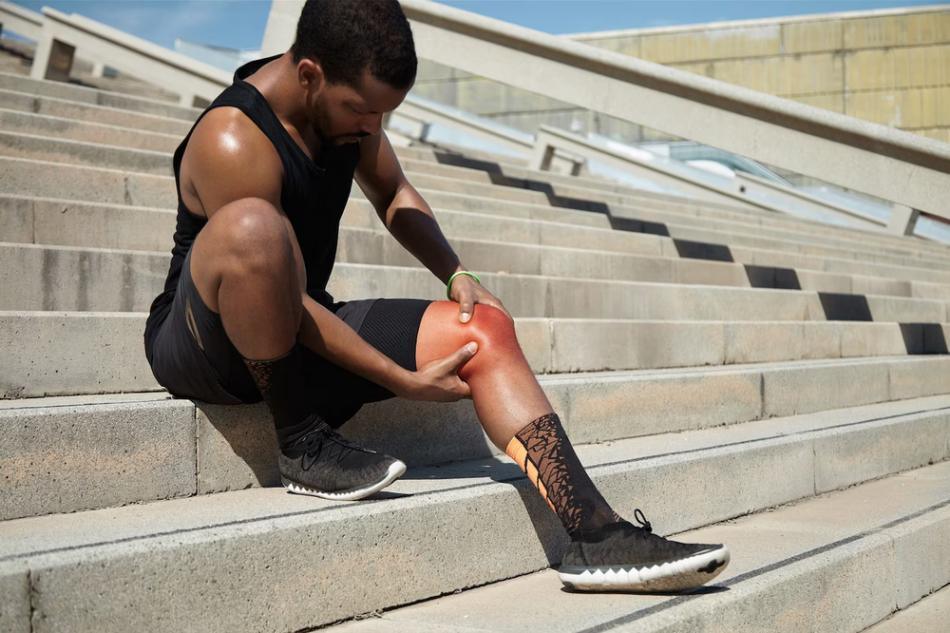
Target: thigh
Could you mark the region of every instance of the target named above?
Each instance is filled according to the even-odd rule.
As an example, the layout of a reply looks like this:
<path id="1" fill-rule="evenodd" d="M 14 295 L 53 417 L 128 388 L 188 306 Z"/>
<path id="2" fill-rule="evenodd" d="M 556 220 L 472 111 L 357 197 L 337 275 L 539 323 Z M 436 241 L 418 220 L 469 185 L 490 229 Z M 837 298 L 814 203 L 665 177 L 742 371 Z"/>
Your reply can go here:
<path id="1" fill-rule="evenodd" d="M 239 354 L 227 336 L 219 315 L 209 308 L 198 293 L 191 274 L 191 250 L 184 260 L 174 299 L 168 315 L 157 331 L 154 344 L 152 369 L 156 378 L 172 395 L 219 404 L 236 404 L 260 401 L 260 396 Z"/>
<path id="2" fill-rule="evenodd" d="M 381 298 L 338 302 L 330 308 L 368 343 L 409 371 L 416 371 L 415 348 L 422 316 L 432 301 L 421 299 L 386 299 Z M 301 346 L 306 359 L 307 379 L 315 398 L 315 409 L 333 426 L 338 427 L 352 417 L 363 404 L 392 398 L 395 394 L 380 385 L 331 363 L 307 348 Z"/>

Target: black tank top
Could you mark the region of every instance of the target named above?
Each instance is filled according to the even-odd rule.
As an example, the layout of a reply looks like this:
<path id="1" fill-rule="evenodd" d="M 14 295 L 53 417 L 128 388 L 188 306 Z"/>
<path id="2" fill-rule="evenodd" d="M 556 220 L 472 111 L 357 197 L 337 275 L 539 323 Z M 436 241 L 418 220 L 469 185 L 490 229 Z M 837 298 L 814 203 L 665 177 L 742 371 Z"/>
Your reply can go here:
<path id="1" fill-rule="evenodd" d="M 236 70 L 233 81 L 201 114 L 174 153 L 173 163 L 178 199 L 177 219 L 170 266 L 163 291 L 152 303 L 144 334 L 146 356 L 151 363 L 154 334 L 170 310 L 185 257 L 208 219 L 187 210 L 180 193 L 180 165 L 186 146 L 195 127 L 204 115 L 213 108 L 224 106 L 237 107 L 260 128 L 275 146 L 283 166 L 281 204 L 292 225 L 302 253 L 307 272 L 308 294 L 327 308 L 335 301 L 326 288 L 334 263 L 337 246 L 339 222 L 350 194 L 354 170 L 359 159 L 359 143 L 348 143 L 338 146 L 324 145 L 317 160 L 313 161 L 293 139 L 283 126 L 262 94 L 251 84 L 243 80 L 280 54 L 248 62 Z"/>

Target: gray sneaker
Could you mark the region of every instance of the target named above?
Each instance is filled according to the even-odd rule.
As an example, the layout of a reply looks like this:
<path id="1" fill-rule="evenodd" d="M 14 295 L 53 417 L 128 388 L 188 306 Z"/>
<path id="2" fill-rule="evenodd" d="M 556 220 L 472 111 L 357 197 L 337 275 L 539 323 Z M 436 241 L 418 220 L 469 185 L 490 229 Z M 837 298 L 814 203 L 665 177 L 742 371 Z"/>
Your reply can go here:
<path id="1" fill-rule="evenodd" d="M 565 586 L 576 591 L 605 591 L 670 592 L 692 589 L 704 584 L 719 575 L 730 562 L 730 550 L 723 544 L 684 543 L 667 539 L 652 533 L 652 527 L 638 508 L 634 518 L 642 525 L 635 525 L 627 521 L 612 523 L 573 538 L 558 569 L 559 577 Z"/>
<path id="2" fill-rule="evenodd" d="M 282 485 L 291 493 L 306 494 L 333 500 L 357 500 L 371 495 L 387 486 L 405 473 L 407 465 L 396 458 L 364 448 L 344 438 L 324 421 L 317 418 L 315 424 L 299 436 L 280 448 L 278 462 Z"/>

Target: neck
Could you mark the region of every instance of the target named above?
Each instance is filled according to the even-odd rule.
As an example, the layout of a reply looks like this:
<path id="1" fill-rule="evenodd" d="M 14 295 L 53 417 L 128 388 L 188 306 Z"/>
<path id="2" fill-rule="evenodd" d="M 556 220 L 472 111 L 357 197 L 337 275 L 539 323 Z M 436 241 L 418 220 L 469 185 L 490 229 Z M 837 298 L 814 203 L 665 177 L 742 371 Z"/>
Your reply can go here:
<path id="1" fill-rule="evenodd" d="M 291 134 L 304 143 L 315 157 L 320 148 L 320 141 L 307 115 L 306 93 L 302 89 L 297 79 L 297 72 L 291 51 L 287 52 L 262 67 L 244 80 L 256 87 L 263 95 L 274 112 Z"/>

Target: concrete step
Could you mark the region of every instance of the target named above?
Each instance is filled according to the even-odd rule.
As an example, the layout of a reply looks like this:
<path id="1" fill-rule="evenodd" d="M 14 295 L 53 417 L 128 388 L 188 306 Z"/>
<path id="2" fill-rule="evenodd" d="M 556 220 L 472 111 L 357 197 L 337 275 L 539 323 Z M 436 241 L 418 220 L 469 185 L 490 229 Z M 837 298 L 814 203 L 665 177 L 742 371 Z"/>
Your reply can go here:
<path id="1" fill-rule="evenodd" d="M 481 271 L 637 281 L 799 289 L 836 293 L 885 295 L 950 300 L 950 284 L 898 280 L 857 274 L 843 274 L 804 269 L 776 269 L 761 265 L 721 262 L 680 257 L 677 243 L 669 238 L 544 221 L 444 210 L 437 213 L 440 226 L 468 267 Z M 170 252 L 176 217 L 173 211 L 123 205 L 81 202 L 0 194 L 0 234 L 6 242 Z M 352 198 L 342 218 L 337 258 L 339 262 L 379 264 L 420 267 L 420 263 L 392 239 L 367 201 Z M 479 235 L 500 237 L 503 242 L 470 238 Z M 749 256 L 767 259 L 767 251 Z"/>
<path id="2" fill-rule="evenodd" d="M 0 72 L 0 89 L 29 93 L 38 96 L 44 96 L 123 109 L 150 114 L 192 121 L 201 113 L 200 109 L 184 107 L 166 102 L 66 83 L 46 80 L 38 80 L 13 74 Z"/>
<path id="3" fill-rule="evenodd" d="M 502 176 L 507 180 L 522 178 L 526 179 L 521 185 L 531 189 L 539 186 L 547 191 L 550 182 L 560 182 L 562 186 L 572 187 L 595 188 L 603 191 L 638 196 L 642 203 L 649 202 L 653 205 L 682 205 L 684 200 L 674 197 L 636 191 L 600 178 L 582 177 L 572 177 L 549 173 L 543 175 L 510 164 L 509 159 L 503 159 L 493 155 L 475 151 L 467 151 L 468 156 L 461 157 L 445 151 L 424 150 L 429 160 L 435 159 L 444 164 L 460 164 L 493 171 L 493 176 Z M 828 232 L 839 232 L 842 237 L 853 235 L 855 231 L 771 214 L 764 214 L 756 210 L 734 208 L 727 205 L 704 204 L 705 210 L 721 214 L 732 214 L 745 217 L 755 221 L 766 221 L 770 223 L 786 223 L 790 226 L 812 226 L 817 230 Z M 883 236 L 870 232 L 863 233 L 869 241 L 882 240 L 884 244 L 891 240 L 895 245 L 901 242 L 887 236 Z M 924 251 L 935 245 L 931 245 L 921 240 L 914 240 Z M 562 195 L 572 196 L 575 190 L 562 188 Z"/>
<path id="4" fill-rule="evenodd" d="M 712 257 L 756 265 L 819 270 L 836 273 L 880 276 L 902 281 L 915 280 L 943 283 L 950 283 L 950 271 L 870 263 L 856 260 L 813 256 L 740 246 L 725 247 L 633 232 L 608 229 L 609 220 L 601 214 L 510 202 L 500 205 L 497 201 L 470 195 L 422 190 L 428 201 L 435 207 L 490 215 L 504 219 L 514 218 L 552 221 L 604 229 L 596 235 L 604 240 L 603 249 L 629 251 L 647 243 L 653 253 L 664 247 L 669 254 L 707 261 Z M 76 201 L 155 207 L 174 208 L 177 204 L 173 178 L 20 159 L 0 157 L 0 166 L 9 176 L 0 182 L 0 194 L 61 198 L 64 187 L 69 190 L 69 198 Z M 363 199 L 359 191 L 354 190 L 353 199 Z M 563 244 L 575 245 L 569 236 Z"/>
<path id="5" fill-rule="evenodd" d="M 784 231 L 784 235 L 763 235 L 760 227 L 724 220 L 697 218 L 694 214 L 671 211 L 657 212 L 642 208 L 616 206 L 610 210 L 613 217 L 634 220 L 634 230 L 665 235 L 688 240 L 775 249 L 790 253 L 836 257 L 848 260 L 871 261 L 894 265 L 918 267 L 936 264 L 943 268 L 950 268 L 950 257 L 927 254 L 889 254 L 880 247 L 874 248 L 852 240 L 843 244 L 832 238 L 828 244 L 815 244 L 808 234 Z M 171 156 L 167 153 L 105 145 L 0 130 L 0 154 L 14 158 L 59 162 L 104 168 L 117 169 L 171 177 Z M 544 193 L 468 180 L 461 181 L 424 172 L 407 172 L 415 186 L 422 191 L 448 192 L 475 197 L 495 206 L 502 202 L 505 210 L 510 209 L 512 202 L 549 208 L 551 200 Z M 599 203 L 581 200 L 565 204 L 578 208 L 597 207 Z M 591 224 L 611 225 L 606 216 L 599 212 L 601 217 Z M 481 172 L 462 170 L 466 178 L 484 176 Z M 10 112 L 9 119 L 20 119 L 27 116 Z M 640 227 L 639 223 L 648 223 L 649 227 Z M 88 134 L 103 133 L 89 130 Z"/>
<path id="6" fill-rule="evenodd" d="M 943 257 L 931 256 L 927 258 L 885 254 L 878 248 L 854 250 L 850 247 L 816 245 L 807 241 L 762 237 L 761 230 L 753 227 L 731 227 L 727 230 L 696 228 L 696 218 L 674 218 L 644 210 L 619 207 L 613 211 L 614 218 L 622 218 L 631 230 L 666 235 L 674 238 L 705 243 L 728 244 L 732 247 L 751 247 L 778 251 L 789 256 L 810 256 L 833 257 L 848 262 L 874 262 L 881 265 L 914 268 L 933 266 L 946 270 Z M 605 214 L 550 207 L 546 196 L 541 193 L 422 174 L 408 173 L 411 179 L 430 204 L 437 207 L 447 198 L 449 209 L 464 203 L 464 210 L 491 210 L 498 214 L 509 214 L 517 204 L 533 215 L 552 218 L 575 216 L 578 222 L 596 226 L 610 226 L 611 222 Z M 158 177 L 170 171 L 171 156 L 163 153 L 84 143 L 23 134 L 0 132 L 0 153 L 12 159 L 89 163 L 97 165 L 96 169 L 109 166 Z M 63 197 L 61 184 L 58 191 L 29 191 L 37 195 Z M 731 258 L 730 250 L 720 247 L 721 254 L 707 255 L 707 258 Z M 177 200 L 172 184 L 166 196 Z M 357 189 L 353 196 L 362 197 Z M 173 183 L 173 177 L 167 176 L 168 182 Z"/>
<path id="7" fill-rule="evenodd" d="M 171 154 L 182 140 L 181 135 L 151 132 L 129 127 L 75 120 L 66 118 L 20 112 L 16 110 L 0 109 L 0 129 L 7 131 L 15 130 L 19 133 L 50 136 L 54 135 L 59 139 L 160 152 Z"/>
<path id="8" fill-rule="evenodd" d="M 603 319 L 793 321 L 863 321 L 917 323 L 950 323 L 950 303 L 944 301 L 801 291 L 598 280 L 583 277 L 482 273 L 481 281 L 501 299 L 512 316 Z M 162 292 L 171 256 L 166 253 L 0 243 L 0 285 L 7 289 L 0 299 L 0 310 L 52 310 L 56 311 L 147 312 L 155 296 Z M 338 297 L 370 297 L 436 296 L 444 285 L 420 264 L 405 266 L 412 256 L 393 240 L 374 240 L 375 233 L 358 229 L 343 229 L 342 242 L 348 245 L 339 255 L 327 291 Z M 494 252 L 525 255 L 524 251 L 502 250 L 504 245 L 457 241 L 456 253 L 472 267 L 490 263 Z M 565 249 L 536 249 L 537 261 L 571 261 L 572 252 Z M 359 259 L 378 260 L 379 264 L 347 263 Z M 388 246 L 394 256 L 383 258 Z"/>
<path id="9" fill-rule="evenodd" d="M 535 200 L 514 194 L 518 189 L 468 182 L 460 183 L 454 179 L 426 173 L 408 172 L 407 175 L 430 203 L 446 193 L 472 197 L 480 201 L 477 207 L 469 210 L 503 209 L 501 213 L 511 210 L 514 204 L 521 206 L 539 206 L 574 216 L 578 210 L 586 210 L 599 218 L 593 225 L 640 233 L 665 235 L 676 239 L 715 244 L 773 250 L 792 255 L 828 257 L 848 261 L 873 262 L 888 265 L 912 267 L 932 267 L 950 271 L 950 250 L 942 253 L 908 253 L 903 245 L 897 252 L 888 247 L 862 241 L 825 238 L 818 234 L 773 229 L 741 222 L 704 217 L 690 211 L 654 211 L 648 208 L 616 205 L 610 209 L 611 220 L 595 200 L 590 206 L 586 200 L 564 203 L 551 204 L 547 196 Z M 459 208 L 459 203 L 450 201 L 451 208 Z M 556 222 L 559 216 L 551 215 Z M 591 211 L 588 206 L 598 210 Z"/>
<path id="10" fill-rule="evenodd" d="M 337 503 L 265 488 L 60 515 L 26 518 L 0 522 L 0 582 L 8 605 L 5 617 L 19 627 L 27 618 L 53 629 L 66 626 L 76 633 L 138 630 L 171 631 L 295 631 L 547 568 L 559 562 L 567 540 L 557 519 L 513 463 L 492 458 L 434 467 L 414 468 L 371 502 Z M 894 574 L 842 574 L 842 578 L 918 578 L 912 586 L 932 588 L 931 573 L 947 574 L 941 561 L 950 526 L 945 505 L 950 465 L 946 464 L 950 418 L 946 398 L 938 408 L 890 416 L 872 407 L 787 419 L 774 419 L 730 427 L 580 446 L 577 453 L 602 492 L 622 515 L 633 516 L 634 507 L 644 509 L 659 534 L 675 533 L 930 464 L 934 468 L 904 475 L 897 488 L 875 489 L 863 510 L 846 513 L 849 537 L 918 512 L 916 523 L 899 524 L 906 534 L 926 536 L 925 549 L 892 531 L 874 539 L 885 548 L 867 561 Z M 725 539 L 738 557 L 771 550 L 738 535 Z M 806 524 L 787 545 L 816 532 Z M 819 593 L 800 602 L 813 614 Z M 894 562 L 895 546 L 908 554 Z M 830 583 L 806 584 L 816 590 Z M 861 609 L 834 610 L 848 615 Z M 877 600 L 889 612 L 891 602 Z M 172 576 L 174 583 L 154 581 Z"/>
<path id="11" fill-rule="evenodd" d="M 50 136 L 52 131 L 58 138 L 78 141 L 95 142 L 132 148 L 153 149 L 147 145 L 143 146 L 136 136 L 104 137 L 101 141 L 97 135 L 101 125 L 115 126 L 175 136 L 175 141 L 163 151 L 172 152 L 191 127 L 191 122 L 171 118 L 155 116 L 118 108 L 110 108 L 9 90 L 0 90 L 0 108 L 20 113 L 20 117 L 15 118 L 8 116 L 1 129 L 20 133 Z M 439 164 L 434 150 L 422 147 L 395 147 L 396 153 L 405 164 L 412 164 L 417 171 L 429 171 L 434 174 L 450 175 L 461 180 L 471 180 L 488 183 L 492 180 L 488 173 L 479 169 L 465 168 Z M 585 182 L 599 182 L 594 179 Z"/>
<path id="12" fill-rule="evenodd" d="M 885 235 L 877 232 L 855 230 L 833 231 L 829 225 L 791 220 L 780 221 L 781 216 L 711 206 L 704 201 L 649 198 L 635 191 L 609 193 L 575 183 L 551 183 L 546 181 L 548 174 L 524 171 L 526 177 L 505 177 L 494 173 L 484 172 L 493 184 L 543 192 L 551 205 L 594 210 L 609 209 L 616 217 L 635 217 L 644 221 L 687 223 L 699 220 L 704 227 L 728 231 L 747 232 L 751 230 L 786 240 L 846 248 L 866 249 L 872 244 L 889 254 L 914 259 L 932 256 L 945 263 L 950 263 L 950 248 L 942 244 L 928 243 L 918 239 Z M 466 177 L 464 173 L 478 170 L 442 166 L 437 170 L 433 170 L 427 160 L 400 159 L 405 170 L 416 173 L 453 178 Z M 429 188 L 440 188 L 434 184 Z"/>
<path id="13" fill-rule="evenodd" d="M 98 77 L 89 74 L 74 71 L 71 76 L 71 80 L 83 86 L 108 92 L 123 94 L 135 97 L 148 99 L 154 101 L 179 106 L 179 95 L 160 86 L 154 85 L 133 77 L 122 75 L 115 77 L 104 76 Z"/>
<path id="14" fill-rule="evenodd" d="M 33 43 L 0 35 L 0 56 L 5 57 L 32 57 L 35 46 Z"/>
<path id="15" fill-rule="evenodd" d="M 479 161 L 492 165 L 506 167 L 526 167 L 529 161 L 526 157 L 522 157 L 463 147 L 452 147 L 441 144 L 415 141 L 413 147 L 427 150 L 445 157 L 450 160 L 462 157 L 470 161 Z M 564 176 L 568 178 L 577 178 L 595 181 L 606 187 L 611 186 L 617 186 L 617 182 L 595 176 Z M 558 176 L 562 174 L 551 173 Z"/>
<path id="16" fill-rule="evenodd" d="M 581 186 L 607 192 L 624 192 L 636 194 L 635 190 L 599 178 L 564 176 L 554 173 L 540 173 L 525 169 L 512 159 L 474 150 L 466 150 L 465 156 L 421 146 L 396 148 L 396 153 L 405 160 L 426 163 L 426 169 L 438 174 L 441 169 L 459 179 L 474 179 L 487 182 L 490 177 L 486 170 L 506 170 L 504 174 L 509 180 L 512 175 L 531 178 L 523 188 L 551 182 Z M 156 130 L 156 121 L 149 121 L 153 117 L 122 109 L 91 106 L 87 104 L 3 89 L 0 93 L 0 107 L 27 113 L 72 119 L 75 126 L 68 129 L 60 122 L 55 128 L 59 137 L 74 140 L 94 140 L 91 136 L 83 133 L 81 122 L 90 122 L 127 127 L 140 127 L 147 131 L 187 134 L 189 125 L 175 118 Z M 5 130 L 44 135 L 49 123 L 24 118 L 4 126 Z M 133 142 L 125 143 L 112 138 L 105 144 L 141 147 Z M 666 198 L 654 196 L 647 199 L 655 202 Z M 668 197 L 671 204 L 680 199 Z M 468 167 L 456 167 L 457 162 Z M 178 125 L 170 130 L 170 125 Z"/>
<path id="17" fill-rule="evenodd" d="M 684 542 L 726 542 L 733 554 L 728 568 L 706 588 L 684 594 L 592 594 L 564 591 L 554 568 L 392 610 L 365 614 L 363 619 L 325 628 L 328 633 L 433 633 L 547 631 L 554 633 L 592 633 L 596 631 L 732 633 L 738 631 L 837 633 L 877 632 L 934 633 L 946 630 L 946 616 L 950 614 L 950 589 L 915 602 L 950 580 L 950 566 L 944 564 L 950 556 L 950 508 L 945 493 L 950 483 L 950 468 L 945 464 L 923 468 L 674 536 Z M 888 616 L 896 608 L 904 609 L 889 620 L 870 629 L 864 627 Z"/>
<path id="18" fill-rule="evenodd" d="M 538 374 L 625 369 L 646 369 L 795 360 L 934 354 L 946 354 L 950 325 L 846 322 L 657 321 L 653 320 L 517 318 L 514 322 L 518 340 L 532 369 Z M 0 370 L 0 399 L 159 390 L 144 355 L 142 335 L 147 314 L 115 312 L 23 312 L 0 311 L 0 345 L 8 351 Z"/>
<path id="19" fill-rule="evenodd" d="M 0 476 L 6 483 L 0 491 L 0 520 L 58 512 L 67 512 L 162 499 L 280 484 L 275 461 L 276 442 L 268 409 L 263 404 L 226 406 L 169 398 L 163 393 L 36 398 L 0 401 Z M 895 401 L 889 411 L 907 411 L 919 399 L 950 392 L 950 358 L 889 358 L 775 363 L 629 372 L 594 372 L 581 375 L 544 375 L 537 377 L 575 444 L 599 443 L 653 434 L 708 429 L 769 418 Z M 365 405 L 345 426 L 345 434 L 367 446 L 395 455 L 412 467 L 502 455 L 484 436 L 470 400 L 448 403 L 421 402 L 395 399 Z"/>
<path id="20" fill-rule="evenodd" d="M 556 207 L 581 209 L 610 214 L 618 218 L 629 218 L 657 224 L 648 231 L 654 233 L 664 224 L 670 229 L 701 228 L 708 237 L 694 238 L 709 241 L 731 239 L 731 235 L 744 236 L 752 244 L 763 244 L 764 235 L 771 241 L 764 245 L 774 245 L 797 252 L 821 254 L 834 254 L 841 250 L 872 251 L 878 255 L 888 255 L 892 263 L 916 264 L 923 260 L 950 265 L 950 249 L 940 244 L 933 250 L 917 248 L 919 240 L 892 237 L 867 232 L 829 233 L 827 225 L 793 224 L 776 224 L 764 215 L 710 208 L 701 202 L 681 203 L 660 203 L 637 196 L 605 193 L 577 186 L 553 185 L 537 181 L 522 187 L 541 195 L 535 202 Z M 436 171 L 423 160 L 401 160 L 413 182 L 424 188 L 436 190 L 453 190 L 453 179 L 468 178 L 473 170 L 441 167 Z M 519 190 L 520 179 L 506 180 L 492 176 L 491 182 L 508 190 Z M 471 187 L 466 193 L 489 196 L 499 191 Z"/>
<path id="21" fill-rule="evenodd" d="M 950 618 L 950 585 L 944 585 L 944 587 L 914 603 L 894 613 L 887 619 L 865 630 L 865 633 L 906 633 L 910 632 L 929 633 L 939 633 L 945 629 Z"/>
<path id="22" fill-rule="evenodd" d="M 23 113 L 28 113 L 72 121 L 132 128 L 142 132 L 176 135 L 181 140 L 191 128 L 191 123 L 182 119 L 151 115 L 119 108 L 95 105 L 74 101 L 34 95 L 29 93 L 6 90 L 0 90 L 0 108 Z"/>
<path id="23" fill-rule="evenodd" d="M 146 135 L 143 139 L 127 134 L 107 135 L 100 126 L 77 120 L 58 120 L 54 117 L 36 115 L 31 113 L 12 110 L 0 118 L 0 129 L 6 132 L 49 137 L 55 136 L 56 140 L 69 140 L 120 147 L 170 152 L 174 150 L 181 138 L 170 139 L 159 137 L 165 143 L 165 147 L 155 147 L 158 140 Z M 432 151 L 420 153 L 410 149 L 399 148 L 397 152 L 403 163 L 403 167 L 420 174 L 440 176 L 461 180 L 491 184 L 494 175 L 482 170 L 439 163 Z M 538 185 L 544 182 L 536 179 L 531 183 L 518 183 L 509 188 L 519 192 L 530 191 L 526 196 L 526 200 L 542 203 L 548 199 L 541 191 L 532 191 L 528 184 Z M 124 166 L 121 155 L 112 160 L 106 155 L 101 157 L 99 162 L 95 158 L 96 152 L 90 150 L 87 164 L 109 167 Z M 616 194 L 612 198 L 618 203 L 623 200 L 623 196 Z M 574 191 L 587 192 L 587 189 L 577 189 L 578 184 L 574 182 Z M 167 164 L 160 164 L 159 169 L 167 171 Z M 536 178 L 547 177 L 536 172 Z M 166 173 L 162 171 L 153 172 L 149 169 L 149 173 Z"/>
<path id="24" fill-rule="evenodd" d="M 182 140 L 189 130 L 193 122 L 180 119 L 151 115 L 116 107 L 108 107 L 9 90 L 0 90 L 0 108 L 16 111 L 25 114 L 36 114 L 69 120 L 77 124 L 86 122 L 135 128 L 142 131 L 178 135 L 178 141 Z M 450 164 L 441 165 L 437 157 L 445 157 L 446 153 L 423 146 L 394 147 L 398 156 L 405 160 L 426 162 L 427 168 L 445 168 L 459 174 L 469 173 L 472 179 L 489 182 L 491 177 L 484 170 L 454 167 Z M 33 123 L 28 117 L 5 129 L 30 133 L 41 134 L 44 122 Z M 82 129 L 78 128 L 66 129 L 64 139 L 83 140 L 73 136 L 75 129 Z M 492 163 L 507 168 L 518 168 L 517 164 L 498 159 L 502 162 Z M 602 181 L 595 179 L 582 179 L 585 186 L 600 185 Z M 497 157 L 472 150 L 470 154 L 477 156 Z M 556 174 L 545 174 L 541 177 L 556 179 Z M 133 139 L 126 146 L 137 147 Z M 113 140 L 107 144 L 124 145 Z M 487 165 L 486 161 L 477 164 Z M 614 191 L 616 186 L 608 190 Z"/>
<path id="25" fill-rule="evenodd" d="M 540 172 L 492 161 L 492 156 L 485 156 L 481 161 L 466 149 L 467 154 L 449 153 L 438 149 L 422 159 L 429 161 L 434 159 L 442 165 L 451 165 L 487 172 L 494 183 L 552 193 L 563 197 L 601 200 L 609 204 L 619 204 L 660 211 L 673 210 L 713 218 L 737 220 L 765 227 L 783 227 L 790 230 L 807 231 L 821 235 L 833 235 L 842 239 L 854 240 L 859 235 L 861 242 L 880 244 L 898 249 L 909 248 L 911 254 L 918 251 L 936 253 L 946 257 L 950 247 L 922 239 L 887 235 L 878 231 L 830 225 L 816 221 L 753 208 L 697 200 L 636 189 L 608 179 L 588 176 L 575 177 L 549 172 Z"/>
<path id="26" fill-rule="evenodd" d="M 672 202 L 661 204 L 657 200 L 637 196 L 593 190 L 576 183 L 550 184 L 543 179 L 548 177 L 532 171 L 533 178 L 513 178 L 477 169 L 439 164 L 430 152 L 428 156 L 413 155 L 412 150 L 399 149 L 404 169 L 428 176 L 440 176 L 487 184 L 493 182 L 504 184 L 518 193 L 524 201 L 546 203 L 549 197 L 554 204 L 571 204 L 563 199 L 575 199 L 579 205 L 591 200 L 617 207 L 632 207 L 646 212 L 655 210 L 673 214 L 674 218 L 702 217 L 707 225 L 724 229 L 772 226 L 769 235 L 814 241 L 830 245 L 865 247 L 870 243 L 878 244 L 888 252 L 918 259 L 924 253 L 943 256 L 945 263 L 949 261 L 947 250 L 931 251 L 917 247 L 918 240 L 900 240 L 871 233 L 841 233 L 826 237 L 825 225 L 795 224 L 777 225 L 764 214 L 753 215 L 741 210 L 729 211 L 696 203 L 685 204 Z M 40 116 L 21 110 L 28 105 L 36 106 L 37 97 L 7 92 L 8 96 L 28 97 L 26 104 L 20 103 L 20 108 L 0 113 L 0 129 L 10 132 L 107 145 L 172 153 L 188 129 L 183 130 L 180 136 L 143 134 L 138 131 L 122 130 L 78 120 L 65 120 L 47 115 Z M 165 173 L 171 161 L 160 161 L 158 173 Z M 119 155 L 111 166 L 125 166 L 124 155 Z M 529 194 L 521 190 L 538 189 Z M 655 221 L 655 216 L 641 218 Z"/>
<path id="27" fill-rule="evenodd" d="M 163 152 L 172 154 L 191 127 L 180 120 L 157 117 L 97 106 L 91 106 L 59 100 L 52 100 L 54 106 L 66 103 L 95 110 L 85 116 L 120 119 L 130 116 L 145 119 L 151 118 L 163 123 L 171 122 L 180 127 L 172 134 L 143 129 L 127 123 L 135 123 L 134 119 L 124 124 L 112 124 L 102 120 L 85 120 L 69 117 L 54 116 L 28 111 L 46 98 L 8 91 L 0 91 L 0 130 L 9 133 L 43 137 L 49 139 L 75 141 L 86 144 Z M 397 155 L 403 156 L 403 166 L 421 173 L 444 176 L 468 182 L 491 184 L 490 175 L 484 171 L 439 165 L 428 152 L 418 152 L 410 148 L 397 148 Z M 514 188 L 514 191 L 531 201 L 545 201 L 543 193 Z M 171 156 L 160 163 L 161 170 L 155 173 L 170 173 Z M 3 98 L 20 107 L 8 108 L 3 107 Z M 120 114 L 124 116 L 103 116 L 103 111 Z M 121 162 L 99 166 L 111 167 L 122 166 Z M 87 164 L 97 165 L 94 160 Z"/>
<path id="28" fill-rule="evenodd" d="M 437 219 L 468 267 L 479 270 L 574 277 L 737 286 L 798 288 L 826 292 L 888 295 L 950 300 L 950 285 L 804 270 L 777 271 L 752 265 L 681 258 L 671 240 L 648 235 L 497 216 L 440 210 Z M 175 228 L 175 212 L 131 206 L 0 195 L 0 233 L 9 242 L 170 252 L 170 238 Z M 392 239 L 367 201 L 352 198 L 342 219 L 337 261 L 421 267 L 420 263 Z M 469 238 L 478 235 L 503 237 L 502 242 Z"/>
<path id="29" fill-rule="evenodd" d="M 0 58 L 0 72 L 24 76 L 28 76 L 31 69 L 31 62 L 20 58 L 3 56 L 5 57 Z"/>
<path id="30" fill-rule="evenodd" d="M 0 167 L 7 177 L 0 184 L 0 194 L 61 198 L 77 201 L 96 202 L 163 208 L 176 208 L 177 198 L 173 177 L 18 158 L 0 156 Z M 579 210 L 559 209 L 548 206 L 507 201 L 503 205 L 497 200 L 469 194 L 425 190 L 421 192 L 436 206 L 468 211 L 487 210 L 496 216 L 548 220 L 585 226 L 610 227 L 606 216 Z M 354 187 L 352 195 L 355 199 L 365 199 L 358 187 Z M 64 150 L 83 144 L 64 142 Z M 141 159 L 151 153 L 137 151 L 136 156 Z M 121 148 L 111 148 L 121 152 L 129 151 Z"/>

